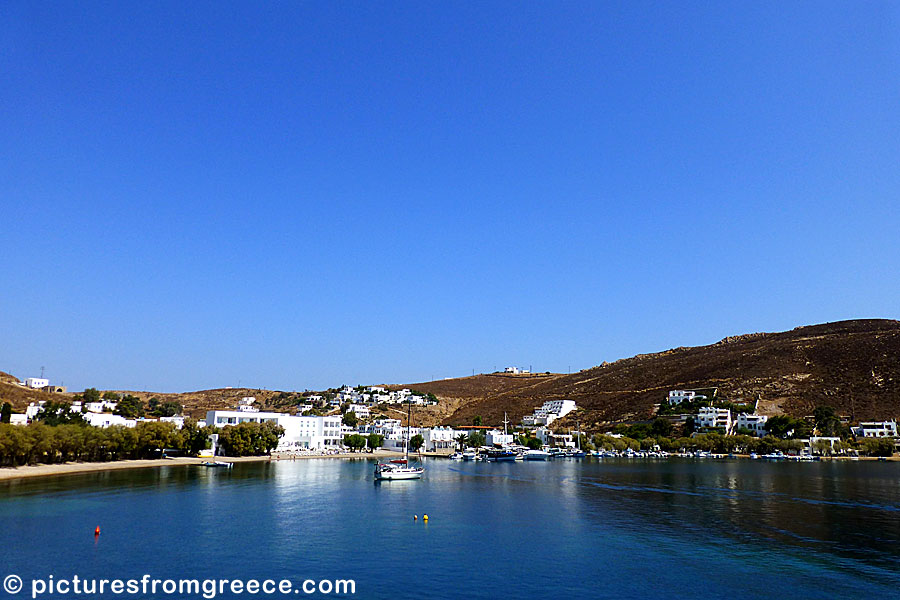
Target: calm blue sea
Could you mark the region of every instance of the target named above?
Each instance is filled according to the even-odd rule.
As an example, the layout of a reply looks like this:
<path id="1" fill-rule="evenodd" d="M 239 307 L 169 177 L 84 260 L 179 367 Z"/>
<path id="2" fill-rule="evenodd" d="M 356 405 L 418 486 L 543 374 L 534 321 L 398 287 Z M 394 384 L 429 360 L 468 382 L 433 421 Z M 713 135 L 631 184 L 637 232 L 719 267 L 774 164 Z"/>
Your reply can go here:
<path id="1" fill-rule="evenodd" d="M 370 599 L 631 598 L 823 598 L 894 597 L 900 585 L 900 463 L 863 462 L 777 463 L 743 460 L 669 459 L 660 461 L 619 459 L 513 463 L 464 463 L 433 459 L 421 481 L 374 483 L 368 460 L 312 460 L 239 464 L 230 470 L 178 467 L 117 471 L 0 483 L 0 546 L 4 553 L 1 578 L 13 573 L 23 577 L 26 588 L 18 597 L 29 597 L 29 579 L 53 577 L 138 578 L 146 573 L 159 578 L 354 579 L 357 597 Z M 96 541 L 92 532 L 98 524 L 103 532 Z"/>

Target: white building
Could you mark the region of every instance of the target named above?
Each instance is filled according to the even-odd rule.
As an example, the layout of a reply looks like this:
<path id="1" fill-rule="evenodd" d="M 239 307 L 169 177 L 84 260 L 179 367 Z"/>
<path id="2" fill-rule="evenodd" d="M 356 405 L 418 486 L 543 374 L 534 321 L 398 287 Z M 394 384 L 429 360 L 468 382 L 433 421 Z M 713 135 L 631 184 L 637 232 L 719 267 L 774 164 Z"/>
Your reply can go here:
<path id="1" fill-rule="evenodd" d="M 895 420 L 890 421 L 872 422 L 860 422 L 858 426 L 854 430 L 854 434 L 858 437 L 897 437 L 897 425 Z"/>
<path id="2" fill-rule="evenodd" d="M 739 413 L 735 422 L 735 429 L 748 429 L 757 437 L 764 437 L 767 433 L 765 426 L 769 416 L 753 414 L 743 413 Z"/>
<path id="3" fill-rule="evenodd" d="M 180 430 L 183 428 L 185 417 L 181 416 L 172 416 L 168 417 L 159 417 L 159 422 L 167 422 L 175 424 L 176 429 Z"/>
<path id="4" fill-rule="evenodd" d="M 449 427 L 435 427 L 421 430 L 425 441 L 424 447 L 426 451 L 431 452 L 446 450 L 455 448 L 456 443 L 455 438 L 458 432 Z"/>
<path id="5" fill-rule="evenodd" d="M 28 425 L 28 418 L 25 414 L 13 413 L 10 416 L 10 425 Z"/>
<path id="6" fill-rule="evenodd" d="M 29 403 L 25 413 L 27 419 L 32 419 L 38 414 L 45 403 L 44 401 L 40 401 L 36 403 L 34 402 Z"/>
<path id="7" fill-rule="evenodd" d="M 243 397 L 238 404 L 238 410 L 242 412 L 259 412 L 258 408 L 253 406 L 256 400 L 255 397 Z"/>
<path id="8" fill-rule="evenodd" d="M 531 369 L 525 369 L 514 366 L 509 366 L 504 368 L 504 373 L 515 374 L 529 374 Z"/>
<path id="9" fill-rule="evenodd" d="M 732 427 L 731 410 L 727 409 L 711 407 L 702 407 L 699 409 L 697 425 L 702 428 L 719 428 L 724 429 L 725 433 L 730 433 Z"/>
<path id="10" fill-rule="evenodd" d="M 837 437 L 829 437 L 813 436 L 804 441 L 804 453 L 809 454 L 815 454 L 819 453 L 818 448 L 823 442 L 830 444 L 831 452 L 834 453 L 834 445 L 841 442 L 841 438 Z"/>
<path id="11" fill-rule="evenodd" d="M 283 413 L 265 412 L 218 411 L 208 411 L 206 421 L 210 426 L 221 427 L 248 422 L 272 422 L 284 428 L 285 432 L 279 442 L 276 451 L 288 451 L 306 449 L 338 449 L 342 443 L 341 416 L 296 416 Z"/>
<path id="12" fill-rule="evenodd" d="M 362 419 L 367 419 L 371 416 L 369 407 L 365 405 L 361 404 L 351 404 L 347 412 L 354 412 L 357 418 Z"/>
<path id="13" fill-rule="evenodd" d="M 512 445 L 514 438 L 513 434 L 505 434 L 497 430 L 490 430 L 485 433 L 485 445 L 492 446 L 496 445 L 503 446 Z"/>
<path id="14" fill-rule="evenodd" d="M 104 428 L 115 425 L 123 426 L 131 428 L 136 427 L 137 421 L 133 419 L 127 419 L 121 416 L 107 413 L 102 413 L 88 412 L 83 415 L 83 420 L 91 426 Z"/>
<path id="15" fill-rule="evenodd" d="M 528 426 L 547 426 L 557 419 L 562 417 L 576 409 L 576 403 L 572 400 L 562 399 L 564 400 L 556 400 L 546 401 L 540 408 L 536 408 L 533 415 L 527 416 L 523 418 L 523 425 Z"/>
<path id="16" fill-rule="evenodd" d="M 49 386 L 49 380 L 44 378 L 27 378 L 25 381 L 25 386 L 34 389 L 40 389 Z"/>
<path id="17" fill-rule="evenodd" d="M 669 392 L 668 399 L 668 404 L 672 406 L 678 405 L 684 402 L 691 402 L 697 400 L 706 400 L 706 395 L 698 394 L 692 390 L 673 390 Z"/>
<path id="18" fill-rule="evenodd" d="M 535 433 L 535 437 L 541 441 L 543 445 L 548 446 L 575 447 L 575 440 L 571 434 L 556 434 L 547 428 L 545 427 L 539 427 Z"/>
<path id="19" fill-rule="evenodd" d="M 113 412 L 117 408 L 117 404 L 115 401 L 105 400 L 94 402 L 88 402 L 84 404 L 84 410 L 94 413 Z"/>

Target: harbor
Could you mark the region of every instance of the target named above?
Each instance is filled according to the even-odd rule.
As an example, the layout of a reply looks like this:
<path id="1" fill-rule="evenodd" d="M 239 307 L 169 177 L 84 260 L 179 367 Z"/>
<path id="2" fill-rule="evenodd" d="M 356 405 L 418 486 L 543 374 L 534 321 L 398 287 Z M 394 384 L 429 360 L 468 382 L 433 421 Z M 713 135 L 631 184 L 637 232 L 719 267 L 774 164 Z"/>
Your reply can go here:
<path id="1" fill-rule="evenodd" d="M 76 553 L 85 557 L 74 570 L 82 577 L 97 577 L 119 568 L 126 576 L 206 577 L 220 574 L 224 564 L 230 578 L 346 578 L 356 581 L 356 596 L 378 600 L 413 600 L 423 597 L 443 597 L 451 581 L 473 599 L 495 600 L 498 586 L 514 580 L 516 595 L 548 597 L 654 597 L 660 589 L 689 590 L 687 596 L 760 600 L 787 581 L 798 598 L 888 597 L 900 582 L 900 526 L 894 517 L 900 508 L 896 463 L 828 461 L 807 464 L 735 459 L 593 457 L 542 461 L 455 461 L 425 456 L 426 476 L 413 482 L 376 482 L 371 471 L 377 459 L 362 456 L 350 460 L 236 461 L 232 468 L 178 467 L 108 471 L 0 482 L 0 541 L 17 544 L 7 561 L 7 569 L 24 577 L 37 576 L 46 562 Z M 384 568 L 398 552 L 410 557 L 397 585 L 384 585 Z M 486 570 L 480 548 L 486 546 L 516 558 Z M 136 553 L 134 566 L 119 567 L 124 552 Z M 551 556 L 552 568 L 536 569 Z M 103 531 L 95 542 L 94 527 Z"/>

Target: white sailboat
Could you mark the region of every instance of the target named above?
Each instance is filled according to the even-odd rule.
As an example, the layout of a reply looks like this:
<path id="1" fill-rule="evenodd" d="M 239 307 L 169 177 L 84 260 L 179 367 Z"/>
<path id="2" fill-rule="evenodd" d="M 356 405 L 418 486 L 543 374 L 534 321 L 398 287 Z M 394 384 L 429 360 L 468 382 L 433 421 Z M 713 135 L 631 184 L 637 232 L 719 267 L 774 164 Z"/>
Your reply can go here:
<path id="1" fill-rule="evenodd" d="M 425 470 L 424 467 L 413 467 L 409 463 L 410 424 L 411 418 L 411 401 L 408 401 L 408 408 L 407 429 L 405 443 L 405 457 L 401 460 L 394 460 L 387 463 L 376 463 L 374 475 L 376 480 L 403 480 L 420 479 Z"/>

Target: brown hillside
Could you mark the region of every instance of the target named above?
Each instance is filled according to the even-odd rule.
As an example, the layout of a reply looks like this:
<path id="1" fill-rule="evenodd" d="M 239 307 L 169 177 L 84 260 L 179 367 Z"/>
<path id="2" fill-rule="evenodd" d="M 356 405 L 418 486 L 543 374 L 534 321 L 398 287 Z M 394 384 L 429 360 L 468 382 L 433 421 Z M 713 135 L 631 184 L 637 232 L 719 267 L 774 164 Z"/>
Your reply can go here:
<path id="1" fill-rule="evenodd" d="M 3 372 L 4 377 L 0 377 L 0 403 L 5 402 L 9 402 L 15 412 L 24 412 L 29 403 L 33 402 L 53 400 L 54 401 L 71 401 L 72 394 L 51 393 L 39 390 L 32 389 L 21 386 L 15 383 L 18 379 Z"/>
<path id="2" fill-rule="evenodd" d="M 650 418 L 669 389 L 719 387 L 719 394 L 735 400 L 760 400 L 760 410 L 772 414 L 782 412 L 799 416 L 810 414 L 816 405 L 828 404 L 855 420 L 900 417 L 900 322 L 891 320 L 855 320 L 803 327 L 780 333 L 752 334 L 726 338 L 710 346 L 681 348 L 633 357 L 568 375 L 547 375 L 519 379 L 498 374 L 408 385 L 441 397 L 467 400 L 444 422 L 448 424 L 469 424 L 475 415 L 482 415 L 487 423 L 498 423 L 506 410 L 515 423 L 548 398 L 573 398 L 583 410 L 582 423 L 599 424 Z"/>

